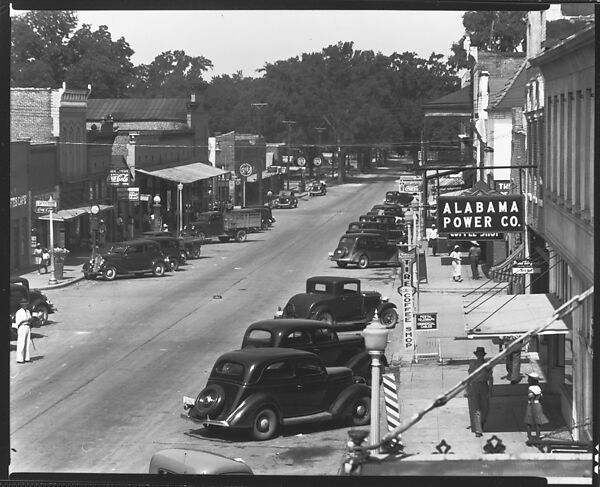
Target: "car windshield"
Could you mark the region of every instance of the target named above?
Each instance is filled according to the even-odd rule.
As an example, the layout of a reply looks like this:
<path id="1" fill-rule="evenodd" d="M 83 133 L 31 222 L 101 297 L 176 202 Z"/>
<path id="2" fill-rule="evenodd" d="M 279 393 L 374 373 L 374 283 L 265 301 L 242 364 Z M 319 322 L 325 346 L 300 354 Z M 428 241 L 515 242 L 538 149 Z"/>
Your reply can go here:
<path id="1" fill-rule="evenodd" d="M 339 242 L 338 246 L 347 246 L 345 247 L 352 245 L 355 240 L 353 237 L 345 236 L 343 237 L 341 237 Z"/>
<path id="2" fill-rule="evenodd" d="M 291 196 L 291 192 L 283 191 L 281 191 L 279 195 L 281 197 L 289 197 Z"/>
<path id="3" fill-rule="evenodd" d="M 122 244 L 114 244 L 110 249 L 110 251 L 108 252 L 115 253 L 125 253 L 126 249 L 127 251 L 127 246 Z"/>
<path id="4" fill-rule="evenodd" d="M 229 361 L 219 361 L 214 367 L 211 375 L 217 375 L 228 378 L 233 379 L 241 379 L 244 374 L 244 366 L 240 363 Z"/>

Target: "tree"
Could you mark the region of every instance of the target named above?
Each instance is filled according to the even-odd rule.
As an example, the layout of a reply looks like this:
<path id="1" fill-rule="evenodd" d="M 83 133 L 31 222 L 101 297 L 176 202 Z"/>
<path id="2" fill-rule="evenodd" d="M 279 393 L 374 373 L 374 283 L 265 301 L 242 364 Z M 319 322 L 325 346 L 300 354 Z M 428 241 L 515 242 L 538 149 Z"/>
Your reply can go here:
<path id="1" fill-rule="evenodd" d="M 71 11 L 31 11 L 24 14 L 14 17 L 11 24 L 11 86 L 32 87 L 53 87 L 60 86 L 64 80 L 63 76 L 70 57 L 68 43 L 69 39 L 77 25 L 77 16 Z"/>
<path id="2" fill-rule="evenodd" d="M 134 79 L 128 91 L 128 96 L 141 96 L 151 98 L 163 98 L 188 96 L 191 84 L 200 85 L 206 88 L 207 84 L 203 79 L 203 73 L 214 66 L 210 60 L 202 56 L 191 57 L 182 50 L 174 51 L 166 51 L 160 54 L 148 65 L 143 64 L 135 68 Z"/>
<path id="3" fill-rule="evenodd" d="M 467 60 L 467 54 L 463 45 L 466 36 L 470 37 L 471 44 L 479 49 L 495 52 L 523 52 L 526 47 L 526 11 L 467 11 L 463 16 L 463 25 L 465 29 L 465 35 L 457 42 L 452 45 L 453 55 L 449 57 L 448 63 L 455 69 L 470 68 L 470 60 Z"/>

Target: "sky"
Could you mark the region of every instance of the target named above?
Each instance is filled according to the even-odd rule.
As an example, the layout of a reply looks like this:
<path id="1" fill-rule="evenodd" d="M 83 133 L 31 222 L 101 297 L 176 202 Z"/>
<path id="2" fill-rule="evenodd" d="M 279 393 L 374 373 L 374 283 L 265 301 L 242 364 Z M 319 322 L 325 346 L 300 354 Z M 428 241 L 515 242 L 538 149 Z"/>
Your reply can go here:
<path id="1" fill-rule="evenodd" d="M 114 41 L 123 36 L 135 53 L 131 59 L 134 65 L 147 64 L 164 51 L 182 50 L 190 56 L 203 56 L 212 61 L 214 68 L 205 73 L 207 81 L 214 76 L 242 71 L 244 76 L 261 76 L 255 71 L 268 63 L 291 58 L 310 52 L 320 52 L 323 48 L 341 41 L 352 41 L 356 50 L 370 50 L 387 55 L 409 51 L 427 59 L 432 52 L 449 56 L 451 45 L 463 36 L 462 12 L 456 11 L 261 11 L 121 11 L 76 11 L 81 23 L 91 24 L 93 31 L 100 25 L 106 25 Z"/>

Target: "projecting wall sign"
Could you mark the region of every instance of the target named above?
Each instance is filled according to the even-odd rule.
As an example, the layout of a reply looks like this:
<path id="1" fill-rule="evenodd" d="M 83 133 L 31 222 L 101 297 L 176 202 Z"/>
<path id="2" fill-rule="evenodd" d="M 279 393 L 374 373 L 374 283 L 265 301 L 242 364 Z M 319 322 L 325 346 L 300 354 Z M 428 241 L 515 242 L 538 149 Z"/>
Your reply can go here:
<path id="1" fill-rule="evenodd" d="M 500 232 L 522 232 L 524 227 L 523 195 L 504 195 L 500 196 L 438 196 L 438 230 L 440 234 L 468 232 L 472 234 Z"/>

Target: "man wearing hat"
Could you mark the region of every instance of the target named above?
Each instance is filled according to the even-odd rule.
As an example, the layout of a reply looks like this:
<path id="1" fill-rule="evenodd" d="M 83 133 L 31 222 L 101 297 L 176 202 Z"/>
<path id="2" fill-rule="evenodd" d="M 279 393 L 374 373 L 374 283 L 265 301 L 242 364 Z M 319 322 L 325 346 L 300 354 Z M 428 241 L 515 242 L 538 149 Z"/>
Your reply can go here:
<path id="1" fill-rule="evenodd" d="M 435 224 L 432 224 L 430 229 L 427 229 L 426 233 L 426 237 L 428 241 L 428 245 L 432 250 L 432 255 L 435 256 L 437 255 L 438 237 L 438 231 Z"/>
<path id="2" fill-rule="evenodd" d="M 32 315 L 28 308 L 29 303 L 27 299 L 23 298 L 20 301 L 20 309 L 15 314 L 15 318 L 14 325 L 17 329 L 17 339 L 16 360 L 18 364 L 25 362 L 31 362 L 29 347 L 30 349 L 31 332 L 30 325 L 31 327 Z"/>
<path id="3" fill-rule="evenodd" d="M 481 249 L 479 245 L 476 241 L 471 241 L 471 246 L 469 250 L 469 259 L 471 267 L 472 273 L 472 279 L 480 279 L 478 268 L 479 263 L 481 259 Z"/>
<path id="4" fill-rule="evenodd" d="M 489 406 L 493 383 L 492 370 L 485 369 L 470 380 L 467 386 L 467 393 L 471 427 L 471 431 L 478 437 L 482 436 L 489 411 Z M 486 362 L 485 357 L 486 353 L 484 347 L 477 347 L 473 354 L 478 358 L 470 362 L 468 371 L 469 375 Z"/>
<path id="5" fill-rule="evenodd" d="M 101 248 L 104 248 L 106 244 L 106 238 L 107 228 L 104 219 L 100 219 L 98 227 L 98 243 Z"/>

